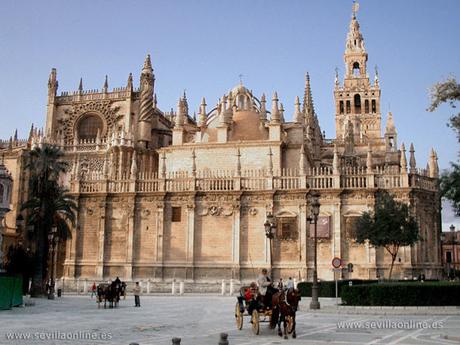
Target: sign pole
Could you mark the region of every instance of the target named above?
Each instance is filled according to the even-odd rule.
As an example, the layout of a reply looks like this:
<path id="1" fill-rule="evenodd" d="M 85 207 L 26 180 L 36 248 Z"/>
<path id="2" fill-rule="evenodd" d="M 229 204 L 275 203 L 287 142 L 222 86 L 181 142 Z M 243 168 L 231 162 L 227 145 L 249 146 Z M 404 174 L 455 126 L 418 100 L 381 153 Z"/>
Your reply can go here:
<path id="1" fill-rule="evenodd" d="M 333 272 L 334 272 L 335 288 L 336 307 L 338 308 L 338 285 L 337 274 L 335 274 L 341 270 L 340 268 L 342 264 L 342 260 L 338 257 L 334 257 L 332 260 Z"/>

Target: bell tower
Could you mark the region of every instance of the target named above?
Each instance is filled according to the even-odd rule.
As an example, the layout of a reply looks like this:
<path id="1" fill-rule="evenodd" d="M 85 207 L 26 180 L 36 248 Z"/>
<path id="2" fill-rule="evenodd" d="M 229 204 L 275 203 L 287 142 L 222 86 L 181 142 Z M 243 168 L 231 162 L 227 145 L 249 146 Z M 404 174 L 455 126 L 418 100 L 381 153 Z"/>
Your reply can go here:
<path id="1" fill-rule="evenodd" d="M 346 132 L 345 130 L 348 125 L 352 125 L 355 138 L 355 142 L 370 141 L 381 137 L 380 89 L 379 85 L 377 69 L 376 68 L 374 83 L 371 85 L 367 69 L 367 65 L 368 55 L 365 48 L 364 41 L 356 15 L 358 8 L 358 3 L 353 3 L 353 9 L 352 16 L 347 36 L 344 56 L 345 68 L 345 73 L 343 85 L 340 85 L 337 71 L 336 73 L 334 94 L 336 106 L 336 139 L 344 139 Z"/>

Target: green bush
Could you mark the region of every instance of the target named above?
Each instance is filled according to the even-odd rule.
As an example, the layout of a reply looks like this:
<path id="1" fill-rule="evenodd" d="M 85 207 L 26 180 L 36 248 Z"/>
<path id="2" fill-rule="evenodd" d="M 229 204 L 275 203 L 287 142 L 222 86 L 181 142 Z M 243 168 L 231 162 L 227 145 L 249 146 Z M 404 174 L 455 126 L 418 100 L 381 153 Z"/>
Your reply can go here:
<path id="1" fill-rule="evenodd" d="M 319 284 L 319 297 L 335 297 L 335 281 L 320 281 Z M 350 281 L 351 281 L 353 285 L 358 285 L 376 283 L 379 281 L 375 280 L 366 280 L 355 279 L 351 280 L 338 280 L 338 296 L 341 296 L 341 291 L 344 286 L 348 286 Z M 312 282 L 300 282 L 297 286 L 300 292 L 302 297 L 311 297 L 312 286 Z"/>
<path id="2" fill-rule="evenodd" d="M 363 285 L 343 286 L 341 293 L 342 302 L 346 305 L 379 306 L 460 306 L 460 283 L 440 282 L 397 282 L 395 283 L 367 284 Z"/>

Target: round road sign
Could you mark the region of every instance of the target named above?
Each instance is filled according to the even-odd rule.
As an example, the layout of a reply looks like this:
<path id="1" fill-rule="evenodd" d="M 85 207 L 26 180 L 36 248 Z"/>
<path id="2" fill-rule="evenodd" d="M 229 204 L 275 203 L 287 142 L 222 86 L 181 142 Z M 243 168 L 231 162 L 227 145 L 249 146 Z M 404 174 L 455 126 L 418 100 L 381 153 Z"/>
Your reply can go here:
<path id="1" fill-rule="evenodd" d="M 342 263 L 340 258 L 338 257 L 334 257 L 332 261 L 332 265 L 334 268 L 338 268 L 340 267 Z"/>

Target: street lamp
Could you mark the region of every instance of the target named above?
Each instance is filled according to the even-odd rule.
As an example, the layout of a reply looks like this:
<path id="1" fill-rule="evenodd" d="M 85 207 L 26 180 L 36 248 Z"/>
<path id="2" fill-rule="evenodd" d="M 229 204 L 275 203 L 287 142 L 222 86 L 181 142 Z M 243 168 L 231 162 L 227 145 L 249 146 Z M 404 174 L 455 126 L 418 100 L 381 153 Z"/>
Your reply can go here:
<path id="1" fill-rule="evenodd" d="M 269 213 L 266 220 L 264 224 L 265 236 L 266 234 L 267 239 L 269 239 L 270 253 L 269 252 L 270 258 L 270 274 L 273 280 L 272 270 L 273 262 L 273 258 L 272 241 L 275 236 L 276 228 L 276 224 L 273 215 Z"/>
<path id="2" fill-rule="evenodd" d="M 58 241 L 59 241 L 59 237 L 57 233 L 57 226 L 52 226 L 50 234 L 49 232 L 48 237 L 50 248 L 50 258 L 51 256 L 50 263 L 50 281 L 48 293 L 48 299 L 54 299 L 54 289 L 55 285 L 54 276 L 54 271 L 55 251 L 55 247 Z"/>
<path id="3" fill-rule="evenodd" d="M 451 232 L 452 248 L 452 262 L 453 278 L 455 279 L 456 268 L 455 251 L 455 226 L 452 224 L 449 228 Z"/>
<path id="4" fill-rule="evenodd" d="M 311 212 L 312 218 L 309 219 L 310 223 L 313 219 L 314 229 L 314 267 L 313 274 L 312 295 L 312 299 L 310 305 L 310 309 L 320 309 L 320 304 L 318 298 L 319 293 L 318 288 L 317 265 L 317 228 L 318 216 L 320 212 L 319 194 L 316 193 L 311 195 Z"/>

